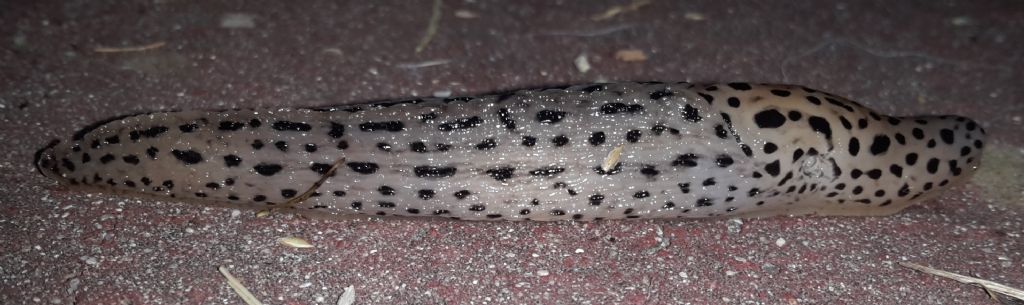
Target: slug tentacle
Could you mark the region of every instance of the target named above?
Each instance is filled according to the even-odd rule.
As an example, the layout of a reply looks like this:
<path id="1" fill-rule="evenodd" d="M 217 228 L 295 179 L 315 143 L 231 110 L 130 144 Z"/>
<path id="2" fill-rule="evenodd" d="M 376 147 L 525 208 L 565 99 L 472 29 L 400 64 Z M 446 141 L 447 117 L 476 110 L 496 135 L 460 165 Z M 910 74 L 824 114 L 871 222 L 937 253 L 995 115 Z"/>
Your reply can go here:
<path id="1" fill-rule="evenodd" d="M 965 181 L 979 166 L 985 131 L 972 120 L 957 116 L 889 117 L 835 95 L 797 86 L 736 83 L 697 85 L 686 83 L 617 83 L 522 91 L 491 96 L 411 100 L 316 109 L 272 109 L 169 112 L 123 117 L 89 127 L 67 142 L 51 144 L 37 153 L 36 166 L 42 173 L 67 184 L 116 192 L 139 193 L 214 204 L 261 208 L 286 206 L 329 215 L 349 214 L 431 216 L 479 220 L 542 220 L 797 215 L 886 215 L 938 194 L 941 188 Z"/>

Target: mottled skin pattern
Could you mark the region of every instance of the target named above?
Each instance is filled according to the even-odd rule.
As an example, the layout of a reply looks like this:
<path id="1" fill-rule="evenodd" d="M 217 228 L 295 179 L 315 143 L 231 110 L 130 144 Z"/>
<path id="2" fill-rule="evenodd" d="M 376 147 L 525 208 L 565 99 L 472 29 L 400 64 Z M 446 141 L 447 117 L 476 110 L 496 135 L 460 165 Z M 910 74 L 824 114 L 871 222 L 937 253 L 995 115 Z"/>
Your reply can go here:
<path id="1" fill-rule="evenodd" d="M 223 205 L 262 207 L 279 205 L 309 189 L 333 163 L 344 157 L 344 165 L 308 199 L 294 206 L 314 213 L 334 215 L 357 213 L 375 215 L 436 216 L 476 220 L 542 220 L 797 215 L 887 215 L 937 194 L 942 187 L 964 181 L 978 166 L 985 131 L 969 118 L 950 116 L 895 118 L 881 115 L 844 98 L 802 87 L 738 83 L 703 85 L 684 83 L 620 83 L 525 91 L 477 98 L 427 99 L 323 109 L 275 109 L 156 113 L 118 119 L 81 131 L 71 140 L 41 150 L 36 164 L 44 174 L 67 184 L 117 192 L 137 192 Z M 608 172 L 600 168 L 609 152 L 620 144 L 623 148 L 618 164 Z"/>

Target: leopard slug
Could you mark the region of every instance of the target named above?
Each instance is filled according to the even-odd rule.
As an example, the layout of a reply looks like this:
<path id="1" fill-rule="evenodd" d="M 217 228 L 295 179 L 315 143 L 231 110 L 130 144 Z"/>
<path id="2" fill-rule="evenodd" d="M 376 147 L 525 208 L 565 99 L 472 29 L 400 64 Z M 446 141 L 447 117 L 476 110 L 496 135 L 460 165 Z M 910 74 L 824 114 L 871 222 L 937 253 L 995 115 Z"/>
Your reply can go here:
<path id="1" fill-rule="evenodd" d="M 317 184 L 310 197 L 289 207 L 316 214 L 333 215 L 353 214 L 444 217 L 469 220 L 582 220 L 636 218 L 758 217 L 777 215 L 887 215 L 939 194 L 941 189 L 966 180 L 979 166 L 985 130 L 972 120 L 957 116 L 898 117 L 882 115 L 842 97 L 800 86 L 735 83 L 697 85 L 688 83 L 611 83 L 528 90 L 478 97 L 430 98 L 314 109 L 267 109 L 167 112 L 130 116 L 99 123 L 75 134 L 70 141 L 50 145 L 37 152 L 36 167 L 45 175 L 75 188 L 122 193 L 143 193 L 168 198 L 229 206 L 267 208 L 281 205 Z M 327 169 L 341 159 L 337 172 Z"/>

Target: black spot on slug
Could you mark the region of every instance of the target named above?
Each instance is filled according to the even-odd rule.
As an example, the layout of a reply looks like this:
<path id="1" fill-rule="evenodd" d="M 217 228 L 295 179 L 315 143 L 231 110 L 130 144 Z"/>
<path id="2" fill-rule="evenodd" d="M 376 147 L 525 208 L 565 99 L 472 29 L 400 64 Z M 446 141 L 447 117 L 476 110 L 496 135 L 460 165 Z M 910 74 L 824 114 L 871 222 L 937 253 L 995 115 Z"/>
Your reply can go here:
<path id="1" fill-rule="evenodd" d="M 558 135 L 551 140 L 554 145 L 554 146 L 559 147 L 567 145 L 570 141 L 569 138 L 564 135 Z"/>
<path id="2" fill-rule="evenodd" d="M 655 166 L 651 165 L 644 165 L 640 172 L 649 178 L 652 178 L 656 176 L 661 172 L 657 170 Z"/>
<path id="3" fill-rule="evenodd" d="M 927 166 L 927 170 L 930 174 L 934 174 L 938 171 L 938 167 L 940 162 L 938 158 L 932 158 L 928 161 Z"/>
<path id="4" fill-rule="evenodd" d="M 410 143 L 410 150 L 414 152 L 421 153 L 425 153 L 427 152 L 427 148 L 425 143 L 421 141 L 417 141 L 417 142 Z"/>
<path id="5" fill-rule="evenodd" d="M 679 155 L 672 163 L 673 166 L 696 167 L 697 163 L 698 156 L 689 152 L 688 154 Z"/>
<path id="6" fill-rule="evenodd" d="M 950 145 L 954 143 L 954 134 L 952 130 L 948 129 L 941 129 L 940 132 L 940 137 L 944 143 L 949 144 L 951 144 Z"/>
<path id="7" fill-rule="evenodd" d="M 167 132 L 170 128 L 163 126 L 156 126 L 149 128 L 140 132 L 140 135 L 143 137 L 150 138 L 154 138 L 158 136 L 163 133 Z"/>
<path id="8" fill-rule="evenodd" d="M 716 184 L 716 182 L 714 178 L 712 177 L 713 178 L 709 178 L 705 179 L 702 183 L 702 186 L 712 186 Z"/>
<path id="9" fill-rule="evenodd" d="M 535 176 L 543 176 L 548 177 L 556 175 L 565 171 L 565 169 L 560 167 L 550 166 L 546 166 L 548 167 L 544 167 L 530 171 L 529 174 Z"/>
<path id="10" fill-rule="evenodd" d="M 595 146 L 600 145 L 604 143 L 606 138 L 604 132 L 599 131 L 597 132 L 593 132 L 589 138 L 588 140 L 590 144 Z"/>
<path id="11" fill-rule="evenodd" d="M 485 172 L 488 174 L 494 179 L 500 182 L 505 182 L 509 179 L 513 177 L 515 169 L 514 167 L 498 167 L 500 168 L 489 169 Z"/>
<path id="12" fill-rule="evenodd" d="M 260 163 L 254 166 L 254 170 L 261 175 L 266 176 L 271 176 L 281 171 L 283 167 L 279 164 L 265 163 Z"/>
<path id="13" fill-rule="evenodd" d="M 912 129 L 912 135 L 915 139 L 920 140 L 924 139 L 925 136 L 923 130 L 915 127 L 915 128 Z"/>
<path id="14" fill-rule="evenodd" d="M 715 132 L 716 136 L 722 139 L 727 139 L 728 137 L 728 133 L 724 126 L 720 124 L 716 125 L 715 126 Z"/>
<path id="15" fill-rule="evenodd" d="M 832 133 L 829 122 L 825 119 L 821 117 L 815 116 L 811 116 L 808 118 L 808 122 L 813 130 L 820 133 L 824 134 L 826 140 L 831 140 L 832 136 Z"/>
<path id="16" fill-rule="evenodd" d="M 779 160 L 775 160 L 765 166 L 765 171 L 774 177 L 779 175 L 780 173 L 780 162 Z"/>
<path id="17" fill-rule="evenodd" d="M 773 109 L 764 110 L 754 115 L 754 120 L 756 124 L 759 128 L 777 128 L 783 125 L 786 121 L 786 117 L 777 110 Z"/>
<path id="18" fill-rule="evenodd" d="M 220 121 L 218 129 L 222 131 L 235 131 L 240 129 L 244 127 L 246 123 L 231 121 Z"/>
<path id="19" fill-rule="evenodd" d="M 546 124 L 554 124 L 559 122 L 564 119 L 567 113 L 563 111 L 549 110 L 540 110 L 536 115 L 536 120 L 541 123 Z"/>
<path id="20" fill-rule="evenodd" d="M 854 112 L 854 108 L 851 106 L 847 105 L 844 103 L 832 98 L 828 97 L 825 97 L 826 101 L 831 104 L 842 108 L 848 111 L 849 112 Z"/>
<path id="21" fill-rule="evenodd" d="M 888 136 L 879 134 L 875 136 L 872 144 L 871 145 L 870 150 L 873 155 L 879 155 L 886 152 L 889 147 L 891 142 Z"/>
<path id="22" fill-rule="evenodd" d="M 310 166 L 310 170 L 319 174 L 322 175 L 326 174 L 330 169 L 332 166 L 331 164 L 319 163 L 312 163 Z"/>
<path id="23" fill-rule="evenodd" d="M 462 129 L 466 129 L 476 127 L 482 124 L 483 120 L 477 116 L 472 116 L 474 117 L 462 118 L 456 119 L 456 120 L 443 123 L 438 126 L 438 129 L 442 131 L 449 131 Z"/>
<path id="24" fill-rule="evenodd" d="M 365 132 L 380 131 L 398 132 L 404 130 L 404 124 L 400 121 L 384 121 L 380 122 L 366 122 L 359 125 L 360 130 Z"/>
<path id="25" fill-rule="evenodd" d="M 895 164 L 891 164 L 889 170 L 890 168 L 890 173 L 897 177 L 902 177 L 902 170 L 903 170 L 901 166 Z"/>
<path id="26" fill-rule="evenodd" d="M 658 100 L 665 97 L 670 97 L 674 95 L 674 93 L 673 92 L 666 89 L 667 90 L 661 90 L 652 92 L 650 95 L 650 99 L 654 100 Z"/>
<path id="27" fill-rule="evenodd" d="M 75 171 L 75 166 L 73 162 L 66 158 L 62 158 L 62 164 L 67 170 L 72 172 Z"/>
<path id="28" fill-rule="evenodd" d="M 607 90 L 607 86 L 602 84 L 595 84 L 597 85 L 593 85 L 586 87 L 582 88 L 581 91 L 585 93 L 591 93 L 596 91 L 600 91 Z"/>
<path id="29" fill-rule="evenodd" d="M 736 90 L 741 91 L 745 91 L 750 90 L 753 88 L 747 83 L 738 82 L 734 82 L 732 83 L 728 83 L 727 85 L 733 89 Z"/>
<path id="30" fill-rule="evenodd" d="M 127 155 L 122 157 L 122 160 L 126 163 L 135 165 L 139 164 L 140 161 L 138 157 L 134 155 Z"/>
<path id="31" fill-rule="evenodd" d="M 432 198 L 433 198 L 436 193 L 434 190 L 428 189 L 422 189 L 417 192 L 417 197 L 424 200 L 428 200 Z"/>
<path id="32" fill-rule="evenodd" d="M 375 163 L 367 162 L 350 162 L 346 164 L 349 168 L 358 173 L 363 174 L 373 174 L 379 169 L 379 165 Z"/>
<path id="33" fill-rule="evenodd" d="M 872 169 L 874 170 L 870 170 L 866 173 L 870 179 L 878 180 L 881 177 L 882 173 L 882 171 L 878 169 Z"/>
<path id="34" fill-rule="evenodd" d="M 172 150 L 172 155 L 180 161 L 188 165 L 195 164 L 203 161 L 203 158 L 201 154 L 192 150 L 180 150 L 174 149 L 176 150 Z"/>
<path id="35" fill-rule="evenodd" d="M 600 111 L 604 114 L 632 113 L 640 112 L 644 109 L 642 105 L 636 104 L 614 103 L 608 103 L 600 106 Z"/>
<path id="36" fill-rule="evenodd" d="M 422 166 L 415 166 L 414 169 L 414 173 L 417 177 L 424 178 L 444 178 L 453 176 L 457 172 L 457 168 L 453 167 Z"/>
<path id="37" fill-rule="evenodd" d="M 476 147 L 479 150 L 489 150 L 494 148 L 498 145 L 497 144 L 494 138 L 488 138 L 477 144 Z"/>
<path id="38" fill-rule="evenodd" d="M 284 121 L 277 121 L 272 124 L 272 128 L 279 131 L 308 131 L 312 129 L 311 125 L 304 123 L 300 122 Z"/>
<path id="39" fill-rule="evenodd" d="M 858 156 L 860 146 L 859 139 L 855 137 L 851 137 L 848 147 L 848 150 L 851 156 Z"/>
<path id="40" fill-rule="evenodd" d="M 500 108 L 498 111 L 499 120 L 504 124 L 505 128 L 509 130 L 513 130 L 516 129 L 516 122 L 512 119 L 510 111 L 506 108 Z"/>
<path id="41" fill-rule="evenodd" d="M 536 144 L 537 138 L 530 136 L 523 136 L 523 138 L 521 144 L 521 145 L 529 147 L 535 146 Z"/>
<path id="42" fill-rule="evenodd" d="M 699 110 L 695 108 L 688 104 L 687 103 L 684 107 L 682 114 L 684 118 L 688 121 L 695 123 L 700 122 L 702 118 L 699 113 Z"/>
<path id="43" fill-rule="evenodd" d="M 330 130 L 327 134 L 332 138 L 336 138 L 334 139 L 340 138 L 345 135 L 344 134 L 345 129 L 344 125 L 333 122 L 329 123 L 331 124 Z"/>
<path id="44" fill-rule="evenodd" d="M 734 97 L 730 97 L 727 99 L 727 103 L 730 107 L 737 108 L 741 105 L 741 101 L 738 98 Z"/>
<path id="45" fill-rule="evenodd" d="M 639 141 L 642 135 L 641 130 L 637 130 L 633 129 L 635 130 L 631 130 L 626 133 L 626 140 L 631 143 L 635 143 Z"/>
<path id="46" fill-rule="evenodd" d="M 159 152 L 159 149 L 155 148 L 157 147 L 152 147 L 147 148 L 145 152 L 147 156 L 148 156 L 152 159 L 156 159 Z M 85 157 L 85 155 L 82 156 Z M 85 160 L 82 161 L 85 162 Z"/>
<path id="47" fill-rule="evenodd" d="M 723 155 L 718 155 L 716 158 L 716 164 L 720 167 L 724 168 L 729 166 L 733 164 L 734 160 L 728 155 L 722 154 Z"/>
<path id="48" fill-rule="evenodd" d="M 178 130 L 179 130 L 184 133 L 195 132 L 199 127 L 200 126 L 194 123 L 192 124 L 186 124 L 178 126 Z"/>

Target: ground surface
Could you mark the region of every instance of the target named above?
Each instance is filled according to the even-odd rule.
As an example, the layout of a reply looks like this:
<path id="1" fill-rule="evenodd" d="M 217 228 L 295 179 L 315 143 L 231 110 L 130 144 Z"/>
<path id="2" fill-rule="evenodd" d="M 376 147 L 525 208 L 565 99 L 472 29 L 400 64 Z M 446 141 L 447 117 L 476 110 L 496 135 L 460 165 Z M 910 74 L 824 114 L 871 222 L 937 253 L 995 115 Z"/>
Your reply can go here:
<path id="1" fill-rule="evenodd" d="M 335 304 L 345 286 L 355 286 L 358 304 L 994 304 L 980 289 L 913 272 L 897 264 L 906 260 L 1024 288 L 1024 210 L 1021 171 L 1024 166 L 1024 85 L 1024 1 L 655 1 L 632 10 L 628 1 L 444 1 L 435 36 L 417 53 L 431 19 L 430 1 L 292 1 L 0 1 L 0 142 L 6 147 L 0 165 L 0 304 L 241 304 L 215 268 L 224 264 L 266 304 Z M 886 113 L 960 114 L 980 120 L 990 133 L 984 168 L 969 185 L 952 189 L 941 198 L 887 218 L 779 218 L 747 220 L 500 223 L 387 220 L 310 220 L 284 215 L 257 219 L 252 212 L 66 191 L 33 171 L 32 153 L 53 138 L 65 137 L 87 124 L 120 114 L 175 109 L 321 105 L 447 93 L 460 95 L 546 85 L 618 80 L 746 81 L 796 83 L 844 95 Z M 278 245 L 274 239 L 291 235 L 306 238 L 317 248 L 296 250 Z M 622 61 L 614 55 L 624 49 L 638 49 L 648 56 L 645 61 Z M 584 73 L 572 61 L 585 54 L 592 69 Z M 595 18 L 618 4 L 625 9 L 607 18 Z M 149 50 L 103 50 L 150 45 Z"/>

